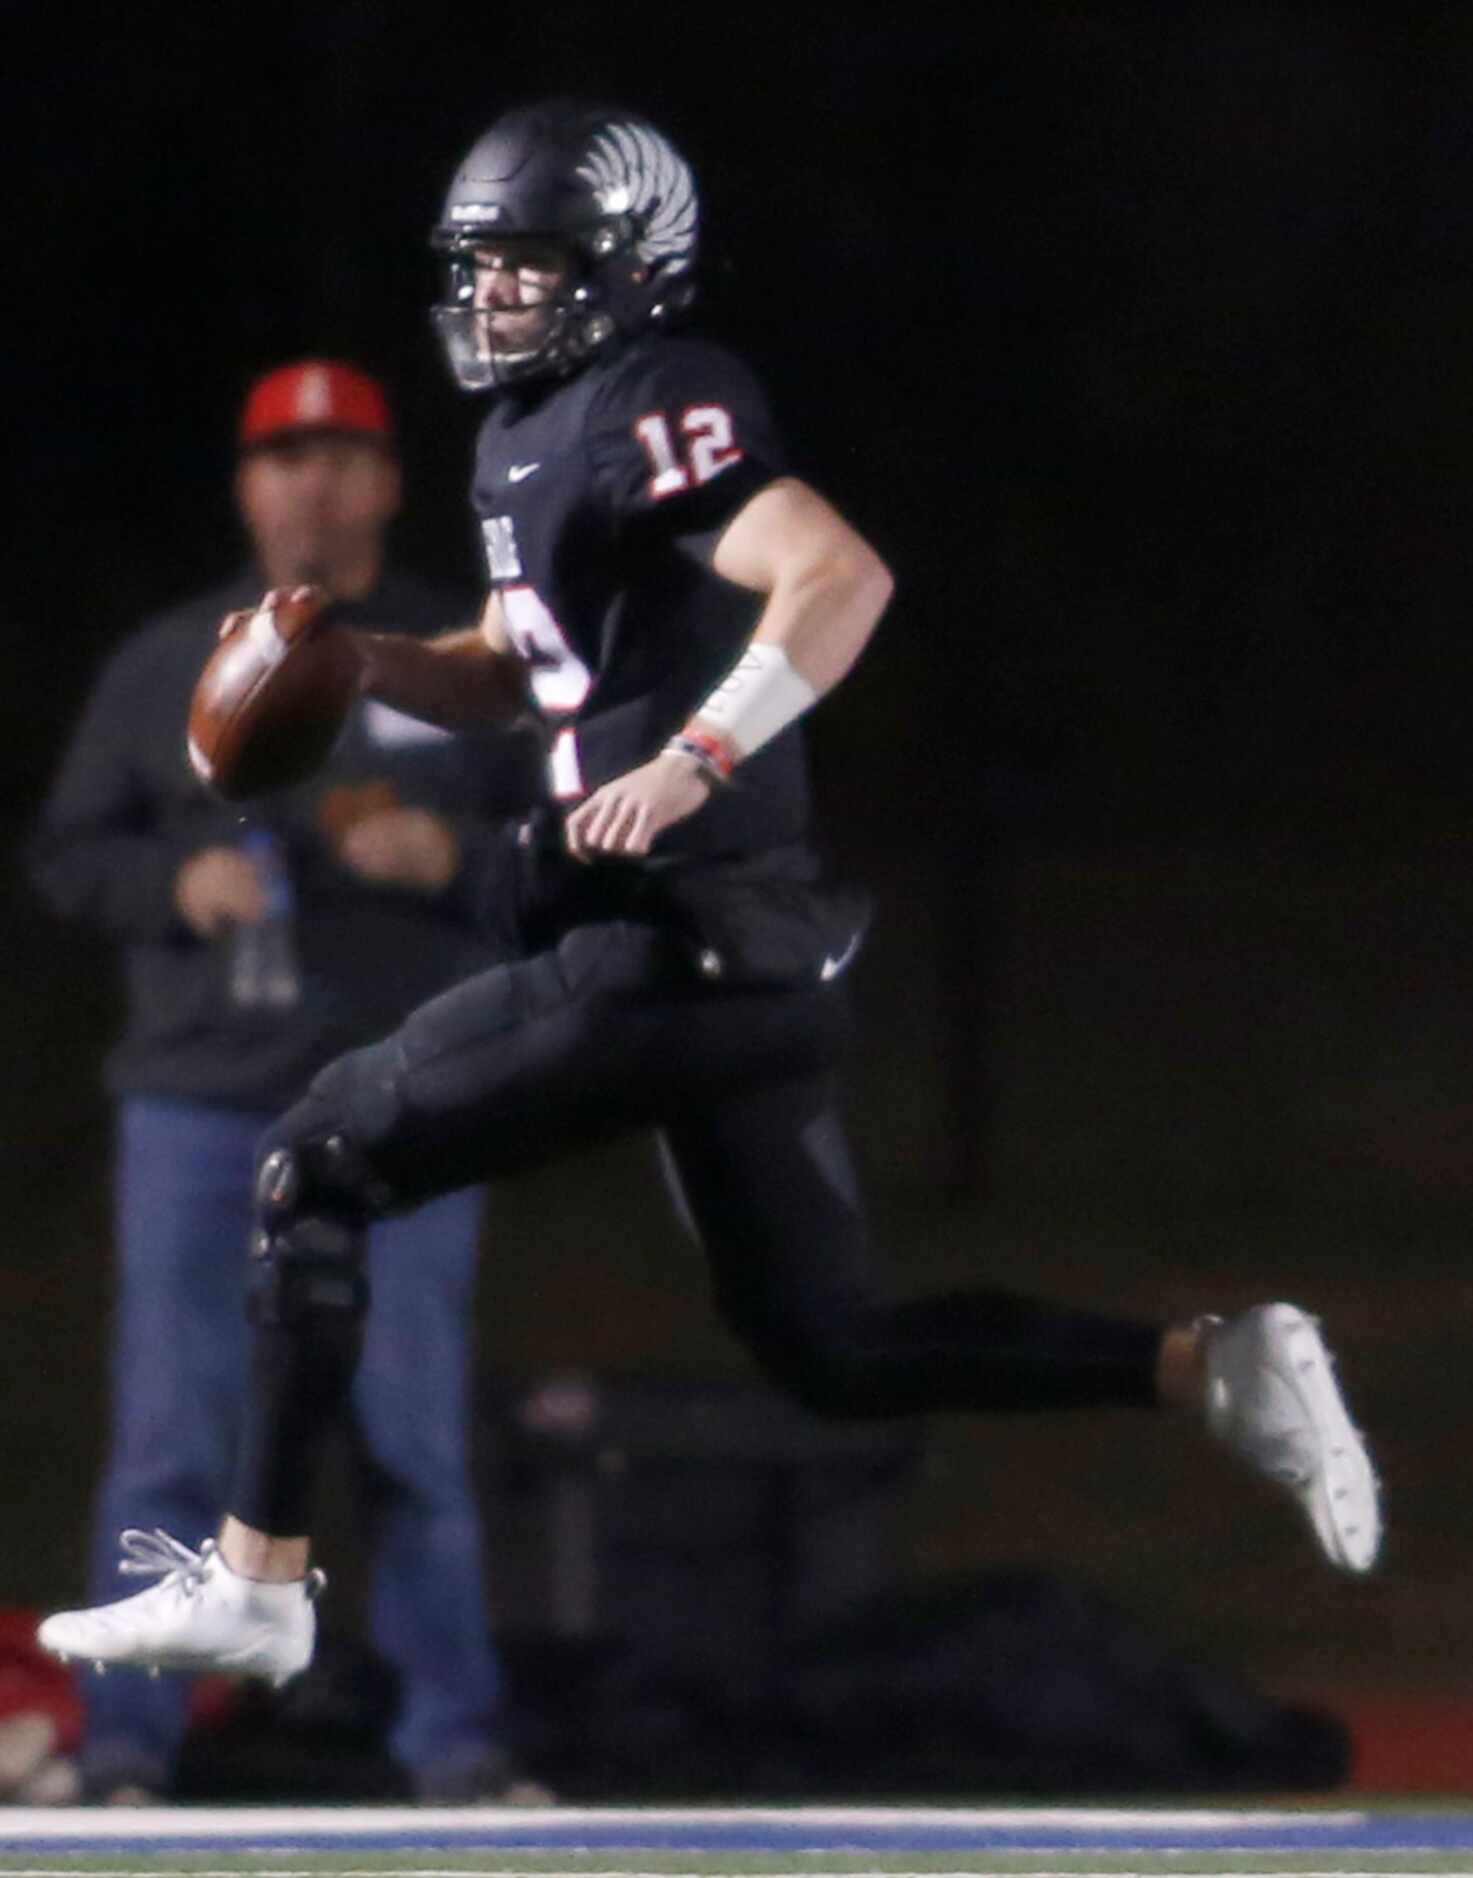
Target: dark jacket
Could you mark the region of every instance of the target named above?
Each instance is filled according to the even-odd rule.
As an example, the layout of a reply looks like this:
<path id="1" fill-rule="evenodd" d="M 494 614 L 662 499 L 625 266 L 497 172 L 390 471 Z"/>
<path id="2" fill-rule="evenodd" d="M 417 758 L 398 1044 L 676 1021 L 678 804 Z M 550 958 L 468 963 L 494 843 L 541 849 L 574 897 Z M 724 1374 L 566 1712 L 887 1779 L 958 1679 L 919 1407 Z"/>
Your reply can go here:
<path id="1" fill-rule="evenodd" d="M 452 738 L 374 704 L 358 706 L 326 767 L 308 783 L 241 808 L 214 799 L 194 778 L 184 751 L 189 696 L 225 612 L 259 598 L 260 576 L 248 572 L 151 620 L 119 646 L 95 684 L 43 808 L 29 851 L 32 879 L 53 912 L 89 921 L 120 943 L 126 983 L 126 1021 L 106 1068 L 109 1088 L 272 1110 L 295 1099 L 325 1061 L 388 1032 L 418 1003 L 499 957 L 494 921 L 509 873 L 510 837 L 505 822 L 537 788 L 536 751 L 512 734 Z M 294 937 L 304 983 L 301 1004 L 284 1013 L 236 1008 L 229 994 L 228 941 L 203 941 L 186 926 L 173 904 L 174 879 L 185 860 L 203 848 L 239 840 L 250 826 L 269 828 L 280 840 L 295 891 Z M 442 895 L 369 884 L 337 862 L 320 820 L 331 792 L 371 781 L 391 783 L 400 802 L 437 809 L 451 820 L 461 841 L 461 874 Z M 468 601 L 392 572 L 367 599 L 344 610 L 353 625 L 427 633 L 470 621 Z"/>

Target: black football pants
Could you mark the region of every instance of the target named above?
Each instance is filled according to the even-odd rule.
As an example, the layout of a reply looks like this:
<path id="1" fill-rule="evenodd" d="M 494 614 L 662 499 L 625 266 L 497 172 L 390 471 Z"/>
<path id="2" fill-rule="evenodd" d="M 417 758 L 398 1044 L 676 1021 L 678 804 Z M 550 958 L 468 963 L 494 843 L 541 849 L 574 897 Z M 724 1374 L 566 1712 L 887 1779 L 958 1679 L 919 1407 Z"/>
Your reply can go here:
<path id="1" fill-rule="evenodd" d="M 1151 1402 L 1159 1326 L 1084 1313 L 980 1287 L 895 1303 L 878 1297 L 871 1284 L 864 1212 L 836 1104 L 835 1071 L 847 1023 L 839 988 L 717 990 L 700 982 L 668 936 L 644 926 L 616 923 L 575 929 L 555 950 L 480 974 L 418 1010 L 393 1037 L 330 1065 L 262 1145 L 304 1152 L 331 1135 L 345 1136 L 366 1174 L 360 1191 L 313 1204 L 371 1213 L 543 1162 L 616 1131 L 646 1127 L 661 1130 L 673 1175 L 710 1263 L 718 1311 L 770 1377 L 817 1413 L 857 1418 L 939 1410 L 1026 1410 Z M 316 1444 L 351 1379 L 352 1355 L 308 1313 L 255 1329 L 255 1389 L 229 1509 L 250 1526 L 280 1535 L 305 1533 Z"/>

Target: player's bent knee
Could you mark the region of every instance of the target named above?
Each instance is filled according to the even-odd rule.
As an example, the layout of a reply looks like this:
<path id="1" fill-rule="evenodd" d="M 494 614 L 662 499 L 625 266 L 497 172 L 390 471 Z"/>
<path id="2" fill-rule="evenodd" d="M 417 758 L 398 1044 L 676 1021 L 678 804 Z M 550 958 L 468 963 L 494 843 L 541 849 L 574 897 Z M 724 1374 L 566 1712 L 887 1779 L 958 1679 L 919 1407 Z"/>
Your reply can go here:
<path id="1" fill-rule="evenodd" d="M 377 1174 L 351 1132 L 338 1125 L 292 1126 L 299 1111 L 292 1111 L 269 1137 L 257 1169 L 255 1199 L 258 1218 L 282 1218 L 320 1206 L 365 1220 L 392 1211 L 396 1199 L 390 1185 Z"/>
<path id="2" fill-rule="evenodd" d="M 249 1315 L 256 1324 L 296 1324 L 307 1318 L 357 1327 L 367 1312 L 366 1227 L 373 1208 L 360 1159 L 345 1135 L 337 1133 L 270 1147 L 259 1164 L 255 1194 L 256 1225 L 252 1236 L 248 1296 Z"/>

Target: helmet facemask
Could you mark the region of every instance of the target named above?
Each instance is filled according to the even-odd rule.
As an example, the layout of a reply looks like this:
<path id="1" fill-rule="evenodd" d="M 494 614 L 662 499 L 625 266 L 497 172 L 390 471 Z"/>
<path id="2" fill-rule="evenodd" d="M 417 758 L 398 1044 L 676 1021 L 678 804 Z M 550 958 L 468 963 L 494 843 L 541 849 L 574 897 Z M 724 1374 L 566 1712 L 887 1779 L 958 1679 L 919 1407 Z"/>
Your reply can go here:
<path id="1" fill-rule="evenodd" d="M 464 230 L 436 238 L 435 247 L 444 259 L 446 292 L 431 312 L 456 380 L 466 390 L 490 390 L 571 369 L 579 352 L 578 329 L 587 320 L 587 293 L 578 259 L 566 242 L 499 237 L 486 230 Z M 496 276 L 516 276 L 519 288 L 514 298 L 502 298 L 492 286 L 478 294 L 478 281 Z M 535 276 L 550 276 L 545 290 Z M 489 262 L 490 255 L 500 256 L 500 266 Z"/>

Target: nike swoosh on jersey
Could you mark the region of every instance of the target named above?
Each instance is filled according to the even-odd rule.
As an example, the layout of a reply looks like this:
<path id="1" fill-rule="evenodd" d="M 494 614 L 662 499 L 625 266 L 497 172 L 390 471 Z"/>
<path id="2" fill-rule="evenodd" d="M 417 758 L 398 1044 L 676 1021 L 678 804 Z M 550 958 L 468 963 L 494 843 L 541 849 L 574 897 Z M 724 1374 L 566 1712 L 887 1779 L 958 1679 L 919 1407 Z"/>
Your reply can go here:
<path id="1" fill-rule="evenodd" d="M 531 476 L 541 467 L 540 462 L 536 461 L 526 464 L 514 464 L 509 467 L 507 473 L 507 480 L 512 483 L 517 483 Z"/>

